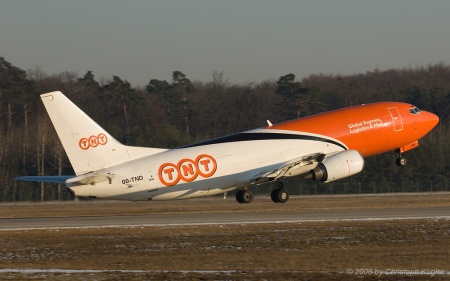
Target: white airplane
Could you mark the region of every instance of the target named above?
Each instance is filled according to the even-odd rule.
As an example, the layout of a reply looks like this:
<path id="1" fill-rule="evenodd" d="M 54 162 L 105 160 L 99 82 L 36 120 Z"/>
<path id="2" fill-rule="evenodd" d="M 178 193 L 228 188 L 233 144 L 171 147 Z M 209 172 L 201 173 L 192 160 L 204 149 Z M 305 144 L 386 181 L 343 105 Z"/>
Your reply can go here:
<path id="1" fill-rule="evenodd" d="M 76 174 L 72 176 L 32 176 L 18 177 L 17 180 L 64 183 L 71 193 L 77 196 L 137 201 L 142 200 L 164 200 L 198 198 L 220 194 L 238 189 L 236 200 L 240 203 L 251 203 L 254 195 L 247 187 L 277 180 L 280 186 L 272 191 L 271 197 L 274 202 L 281 203 L 288 201 L 289 195 L 282 183 L 288 177 L 299 176 L 329 182 L 359 173 L 364 167 L 364 157 L 393 150 L 397 151 L 397 165 L 404 165 L 406 161 L 402 153 L 418 146 L 418 140 L 428 133 L 439 121 L 437 116 L 406 103 L 388 102 L 369 104 L 341 109 L 274 125 L 267 121 L 269 126 L 173 149 L 162 149 L 125 146 L 116 140 L 60 92 L 56 91 L 41 95 L 42 100 Z"/>

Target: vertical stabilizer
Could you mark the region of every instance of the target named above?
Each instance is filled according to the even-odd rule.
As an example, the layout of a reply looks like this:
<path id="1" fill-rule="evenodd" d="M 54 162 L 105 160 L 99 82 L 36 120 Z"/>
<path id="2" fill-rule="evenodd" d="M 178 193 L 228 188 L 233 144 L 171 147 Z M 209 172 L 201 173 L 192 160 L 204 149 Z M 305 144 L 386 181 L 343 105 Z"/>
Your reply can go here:
<path id="1" fill-rule="evenodd" d="M 87 115 L 60 92 L 56 91 L 41 95 L 42 100 L 53 124 L 67 154 L 77 176 L 90 172 L 117 165 L 130 160 L 127 148 L 116 140 Z"/>

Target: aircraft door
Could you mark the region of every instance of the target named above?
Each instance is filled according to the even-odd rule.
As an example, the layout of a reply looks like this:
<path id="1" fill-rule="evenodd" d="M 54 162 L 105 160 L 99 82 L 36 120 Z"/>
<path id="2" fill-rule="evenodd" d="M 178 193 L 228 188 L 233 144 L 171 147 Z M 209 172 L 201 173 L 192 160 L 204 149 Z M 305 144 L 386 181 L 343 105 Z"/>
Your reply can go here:
<path id="1" fill-rule="evenodd" d="M 403 124 L 402 119 L 398 110 L 396 107 L 391 107 L 393 108 L 388 108 L 388 110 L 392 119 L 393 124 L 394 128 L 394 131 L 401 131 L 403 128 Z"/>

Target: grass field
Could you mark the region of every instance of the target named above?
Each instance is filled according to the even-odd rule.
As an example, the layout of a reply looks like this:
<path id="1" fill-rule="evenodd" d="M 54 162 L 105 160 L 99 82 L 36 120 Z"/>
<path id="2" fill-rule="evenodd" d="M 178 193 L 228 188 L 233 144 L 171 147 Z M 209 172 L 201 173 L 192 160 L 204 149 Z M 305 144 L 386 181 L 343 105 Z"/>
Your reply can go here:
<path id="1" fill-rule="evenodd" d="M 348 221 L 289 223 L 150 227 L 132 227 L 89 229 L 16 230 L 0 231 L 0 275 L 3 280 L 263 280 L 449 280 L 450 262 L 450 225 L 447 219 L 421 219 L 416 220 Z M 286 204 L 274 204 L 265 198 L 257 198 L 254 203 L 247 205 L 236 204 L 231 198 L 226 200 L 213 199 L 173 202 L 145 202 L 137 203 L 115 202 L 82 202 L 31 204 L 0 204 L 1 217 L 133 214 L 156 212 L 206 212 L 212 209 L 222 212 L 232 212 L 236 210 L 256 210 L 262 208 L 303 210 L 308 209 L 343 209 L 380 208 L 430 206 L 450 206 L 450 194 L 433 195 L 367 196 L 325 196 L 293 198 Z"/>
<path id="2" fill-rule="evenodd" d="M 208 212 L 212 211 L 221 212 L 245 211 L 269 210 L 277 211 L 284 210 L 343 209 L 390 208 L 432 206 L 450 206 L 450 193 L 419 193 L 403 194 L 356 195 L 340 195 L 296 196 L 292 197 L 287 204 L 274 204 L 268 196 L 257 196 L 251 204 L 238 204 L 231 195 L 225 201 L 219 197 L 210 197 L 202 199 L 173 201 L 132 202 L 95 200 L 91 201 L 75 201 L 59 202 L 55 201 L 39 203 L 0 203 L 0 218 L 43 217 L 86 216 L 119 215 L 134 215 L 156 213 L 187 212 Z"/>

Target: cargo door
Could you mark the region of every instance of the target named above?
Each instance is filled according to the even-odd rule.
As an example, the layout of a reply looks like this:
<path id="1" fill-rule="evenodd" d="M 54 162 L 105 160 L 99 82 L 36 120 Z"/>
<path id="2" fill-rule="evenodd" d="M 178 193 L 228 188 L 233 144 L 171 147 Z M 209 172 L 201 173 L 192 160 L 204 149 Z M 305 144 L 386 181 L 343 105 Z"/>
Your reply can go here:
<path id="1" fill-rule="evenodd" d="M 393 108 L 388 108 L 388 110 L 392 119 L 394 130 L 395 131 L 401 131 L 403 128 L 403 123 L 399 112 L 397 108 L 395 107 L 391 107 Z"/>

